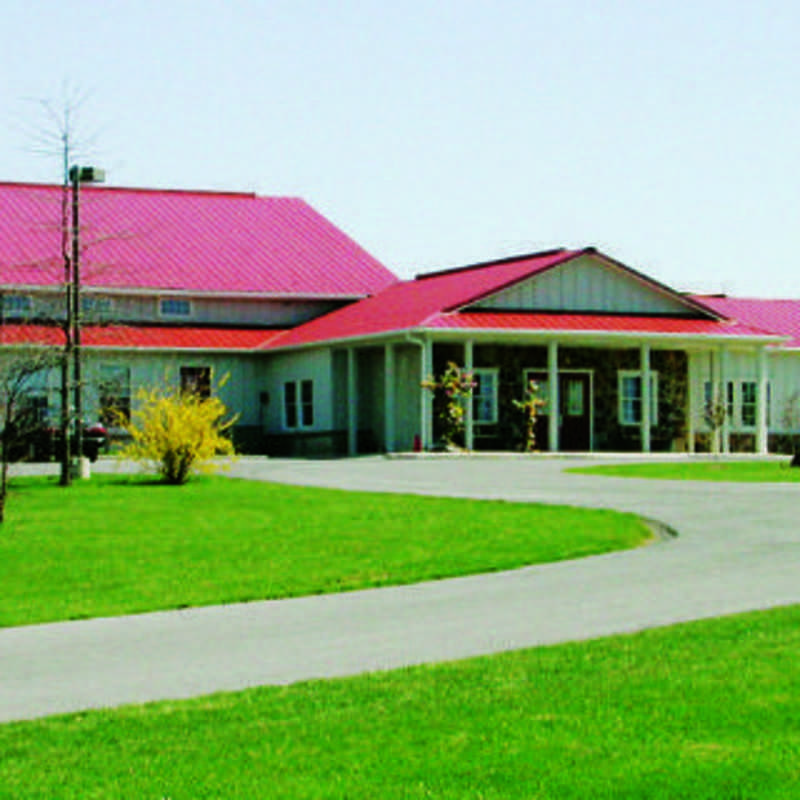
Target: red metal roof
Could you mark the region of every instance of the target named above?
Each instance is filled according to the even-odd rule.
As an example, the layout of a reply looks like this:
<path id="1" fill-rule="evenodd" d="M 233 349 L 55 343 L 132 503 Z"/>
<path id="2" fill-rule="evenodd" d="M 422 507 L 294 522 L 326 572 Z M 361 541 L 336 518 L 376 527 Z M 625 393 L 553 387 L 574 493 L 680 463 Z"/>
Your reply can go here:
<path id="1" fill-rule="evenodd" d="M 80 193 L 82 278 L 86 285 L 113 288 L 272 295 L 358 297 L 374 293 L 396 282 L 396 276 L 301 199 L 229 193 L 113 188 L 84 186 Z M 0 284 L 39 286 L 62 281 L 61 241 L 62 187 L 36 184 L 0 183 Z"/>
<path id="2" fill-rule="evenodd" d="M 410 329 L 422 326 L 435 315 L 464 306 L 532 275 L 578 256 L 586 251 L 559 250 L 525 257 L 424 275 L 412 281 L 397 283 L 376 295 L 311 321 L 289 332 L 274 344 L 282 347 Z"/>
<path id="3" fill-rule="evenodd" d="M 486 312 L 459 311 L 480 299 L 542 271 L 595 251 L 591 248 L 582 250 L 559 250 L 420 276 L 416 280 L 395 284 L 377 295 L 311 321 L 280 336 L 264 347 L 271 348 L 291 347 L 417 329 L 428 329 L 578 332 L 740 336 L 764 336 L 765 332 L 754 327 L 711 318 L 717 314 L 725 314 L 705 305 L 703 299 L 686 298 L 687 308 L 693 308 L 698 315 L 684 317 L 605 314 Z M 627 270 L 627 268 L 600 254 L 596 255 Z M 628 269 L 640 279 L 648 280 L 644 275 Z M 666 291 L 673 291 L 655 284 Z"/>
<path id="4" fill-rule="evenodd" d="M 677 317 L 607 314 L 565 313 L 471 312 L 439 315 L 429 322 L 427 327 L 439 329 L 457 329 L 505 331 L 581 332 L 603 334 L 654 334 L 684 336 L 715 336 L 760 337 L 768 335 L 762 330 L 734 321 Z"/>
<path id="5" fill-rule="evenodd" d="M 732 297 L 708 295 L 710 296 L 693 296 L 693 298 L 723 315 L 734 318 L 753 326 L 791 338 L 783 346 L 793 348 L 800 348 L 800 300 L 780 299 L 730 298 Z"/>
<path id="6" fill-rule="evenodd" d="M 278 330 L 180 327 L 158 326 L 121 326 L 85 326 L 82 330 L 82 344 L 90 348 L 179 350 L 183 349 L 204 350 L 254 350 L 267 343 L 285 331 Z M 62 330 L 55 326 L 20 324 L 5 324 L 0 327 L 0 346 L 24 344 L 60 345 L 64 342 Z"/>

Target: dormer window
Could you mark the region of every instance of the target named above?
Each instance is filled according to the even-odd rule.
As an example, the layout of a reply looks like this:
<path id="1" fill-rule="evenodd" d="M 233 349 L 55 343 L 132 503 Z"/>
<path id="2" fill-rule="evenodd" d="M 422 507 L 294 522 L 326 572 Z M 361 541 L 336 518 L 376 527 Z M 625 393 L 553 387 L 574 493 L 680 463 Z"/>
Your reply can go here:
<path id="1" fill-rule="evenodd" d="M 191 316 L 192 310 L 190 300 L 182 298 L 160 298 L 159 312 L 162 317 L 187 318 Z"/>

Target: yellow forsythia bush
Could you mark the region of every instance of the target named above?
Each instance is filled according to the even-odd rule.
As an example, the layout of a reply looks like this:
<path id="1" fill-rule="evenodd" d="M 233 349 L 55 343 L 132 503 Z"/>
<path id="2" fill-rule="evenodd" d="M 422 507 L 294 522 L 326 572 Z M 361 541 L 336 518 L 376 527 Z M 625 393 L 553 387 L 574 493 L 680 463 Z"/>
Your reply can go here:
<path id="1" fill-rule="evenodd" d="M 215 396 L 203 398 L 197 393 L 156 387 L 140 389 L 136 396 L 137 402 L 129 420 L 123 424 L 132 441 L 120 452 L 121 456 L 156 468 L 167 484 L 185 484 L 193 470 L 213 470 L 216 465 L 210 462 L 216 455 L 234 455 L 233 443 L 225 434 L 235 421 L 236 417 L 225 419 L 228 412 L 224 404 Z"/>

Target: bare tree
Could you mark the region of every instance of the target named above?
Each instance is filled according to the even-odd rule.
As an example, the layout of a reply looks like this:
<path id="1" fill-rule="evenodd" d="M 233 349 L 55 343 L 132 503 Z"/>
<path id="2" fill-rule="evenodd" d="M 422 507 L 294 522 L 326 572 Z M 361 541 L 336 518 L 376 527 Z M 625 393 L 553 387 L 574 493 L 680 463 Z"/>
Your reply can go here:
<path id="1" fill-rule="evenodd" d="M 70 432 L 74 424 L 79 450 L 81 438 L 80 401 L 82 388 L 80 342 L 81 317 L 79 284 L 77 278 L 78 251 L 75 212 L 71 207 L 70 170 L 75 160 L 84 157 L 91 145 L 91 140 L 80 139 L 76 132 L 79 114 L 89 96 L 87 92 L 77 92 L 66 84 L 62 88 L 62 97 L 59 103 L 48 100 L 34 100 L 38 110 L 38 122 L 31 124 L 24 122 L 19 125 L 28 142 L 28 149 L 38 155 L 59 158 L 62 173 L 59 228 L 60 234 L 60 257 L 63 264 L 63 312 L 57 319 L 63 333 L 63 344 L 59 361 L 61 377 L 60 384 L 60 433 L 62 442 L 60 464 L 60 485 L 70 486 L 72 478 L 71 465 L 72 457 Z M 78 412 L 77 416 L 71 413 L 71 396 L 73 392 L 77 401 L 74 405 Z"/>
<path id="2" fill-rule="evenodd" d="M 56 356 L 52 349 L 34 346 L 25 347 L 5 348 L 0 353 L 0 523 L 4 521 L 5 508 L 8 490 L 8 479 L 9 465 L 14 456 L 15 449 L 20 448 L 34 430 L 41 422 L 28 401 L 33 382 L 38 375 L 52 367 Z"/>

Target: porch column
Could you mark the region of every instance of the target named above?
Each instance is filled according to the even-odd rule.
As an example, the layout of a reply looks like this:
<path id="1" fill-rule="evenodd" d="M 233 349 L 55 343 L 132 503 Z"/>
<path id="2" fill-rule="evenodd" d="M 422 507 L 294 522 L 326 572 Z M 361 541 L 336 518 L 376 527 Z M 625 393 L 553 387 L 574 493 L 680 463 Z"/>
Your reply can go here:
<path id="1" fill-rule="evenodd" d="M 468 451 L 474 450 L 474 425 L 473 414 L 474 406 L 471 395 L 466 399 L 465 420 L 465 446 Z M 464 345 L 464 368 L 466 372 L 472 373 L 473 369 L 473 344 L 472 340 L 467 340 Z"/>
<path id="2" fill-rule="evenodd" d="M 555 340 L 548 343 L 548 390 L 547 407 L 549 412 L 548 419 L 548 451 L 553 452 L 558 452 L 560 448 L 559 437 L 559 423 L 560 409 L 558 363 L 558 344 Z"/>
<path id="3" fill-rule="evenodd" d="M 766 347 L 762 346 L 758 351 L 758 382 L 756 398 L 756 422 L 757 426 L 756 439 L 756 452 L 760 454 L 768 454 L 768 367 Z"/>
<path id="4" fill-rule="evenodd" d="M 722 450 L 725 454 L 730 452 L 730 434 L 731 422 L 729 414 L 730 408 L 727 377 L 728 373 L 727 355 L 727 349 L 723 347 L 720 350 L 720 391 L 725 410 L 722 428 Z"/>
<path id="5" fill-rule="evenodd" d="M 715 412 L 721 402 L 725 402 L 722 398 L 722 379 L 721 356 L 720 351 L 716 350 L 713 354 L 712 367 L 712 402 Z M 721 453 L 721 430 L 718 426 L 713 432 L 712 449 L 714 453 Z M 727 404 L 725 407 L 727 413 Z"/>
<path id="6" fill-rule="evenodd" d="M 687 396 L 685 413 L 686 417 L 686 448 L 688 453 L 695 453 L 696 447 L 696 438 L 695 407 L 696 403 L 695 380 L 697 372 L 693 367 L 695 360 L 692 352 L 687 352 Z"/>
<path id="7" fill-rule="evenodd" d="M 358 448 L 358 407 L 357 384 L 357 370 L 356 349 L 351 347 L 347 351 L 347 388 L 348 410 L 347 426 L 348 440 L 348 455 L 353 456 L 357 454 Z"/>
<path id="8" fill-rule="evenodd" d="M 394 452 L 396 448 L 395 395 L 395 353 L 393 344 L 386 344 L 384 348 L 384 446 L 386 453 Z"/>
<path id="9" fill-rule="evenodd" d="M 647 453 L 651 452 L 651 395 L 650 372 L 650 348 L 649 344 L 643 344 L 640 349 L 641 373 L 641 444 L 642 452 Z"/>
<path id="10" fill-rule="evenodd" d="M 421 408 L 421 434 L 423 451 L 431 447 L 433 443 L 433 394 L 426 389 L 420 388 Z M 428 338 L 422 342 L 421 353 L 421 382 L 427 380 L 433 373 L 433 352 L 432 343 Z"/>

